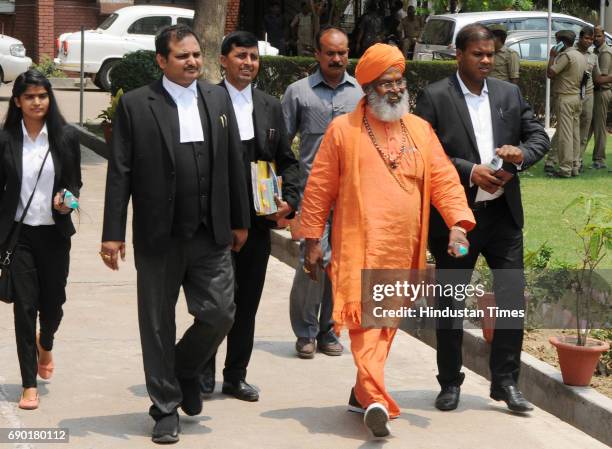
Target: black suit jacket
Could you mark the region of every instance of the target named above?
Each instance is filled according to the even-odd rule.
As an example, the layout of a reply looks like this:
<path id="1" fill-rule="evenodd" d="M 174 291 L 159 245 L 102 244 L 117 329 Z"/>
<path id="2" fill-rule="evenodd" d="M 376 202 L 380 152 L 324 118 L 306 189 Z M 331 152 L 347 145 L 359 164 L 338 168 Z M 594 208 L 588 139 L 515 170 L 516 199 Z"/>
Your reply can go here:
<path id="1" fill-rule="evenodd" d="M 250 162 L 259 160 L 275 162 L 278 173 L 282 178 L 282 198 L 296 211 L 299 205 L 300 196 L 299 189 L 299 164 L 292 151 L 287 135 L 280 101 L 274 97 L 252 86 L 253 112 L 253 122 L 255 134 L 255 151 L 253 155 L 243 154 L 249 192 L 251 192 Z M 276 223 L 256 214 L 251 200 L 251 225 L 260 228 L 271 228 L 276 227 Z M 218 85 L 226 89 L 226 85 L 223 81 Z M 294 211 L 287 218 L 291 219 L 295 215 Z"/>
<path id="2" fill-rule="evenodd" d="M 133 243 L 137 251 L 152 253 L 167 247 L 170 241 L 173 221 L 176 190 L 173 144 L 169 116 L 177 113 L 175 104 L 162 85 L 163 81 L 159 80 L 148 85 L 125 94 L 120 100 L 114 120 L 112 145 L 108 163 L 103 233 L 102 241 L 125 241 L 128 202 L 131 195 L 133 207 Z M 248 228 L 250 224 L 248 200 L 237 125 L 229 96 L 225 90 L 204 81 L 198 81 L 198 88 L 207 112 L 201 119 L 207 121 L 211 134 L 203 137 L 209 140 L 211 149 L 210 228 L 217 244 L 228 245 L 232 242 L 231 230 Z"/>
<path id="3" fill-rule="evenodd" d="M 0 247 L 4 244 L 9 236 L 14 223 L 20 196 L 22 179 L 23 159 L 23 133 L 20 126 L 16 134 L 11 134 L 4 130 L 0 132 Z M 76 130 L 66 124 L 63 131 L 61 148 L 56 148 L 50 144 L 51 151 L 50 155 L 53 159 L 55 174 L 53 190 L 54 194 L 65 188 L 71 191 L 75 196 L 79 197 L 82 185 L 80 164 L 81 158 L 80 144 Z M 60 214 L 52 206 L 52 215 L 56 226 L 62 235 L 68 238 L 76 232 L 69 214 Z"/>
<path id="4" fill-rule="evenodd" d="M 465 189 L 469 205 L 473 205 L 478 188 L 476 185 L 470 187 L 470 177 L 473 165 L 481 163 L 473 127 L 467 105 L 456 75 L 455 73 L 447 78 L 427 86 L 418 98 L 415 113 L 429 122 L 435 131 L 445 151 L 455 166 Z M 550 141 L 542 125 L 536 120 L 528 103 L 524 100 L 518 87 L 514 84 L 488 77 L 487 82 L 495 149 L 504 145 L 514 145 L 522 150 L 525 159 L 520 170 L 525 170 L 542 158 L 549 149 Z M 504 196 L 514 221 L 519 228 L 523 228 L 524 220 L 518 176 L 514 176 L 504 187 Z M 439 236 L 447 234 L 448 230 L 438 212 L 433 208 L 430 229 L 430 236 Z M 513 164 L 504 163 L 503 168 L 516 174 L 517 170 Z"/>

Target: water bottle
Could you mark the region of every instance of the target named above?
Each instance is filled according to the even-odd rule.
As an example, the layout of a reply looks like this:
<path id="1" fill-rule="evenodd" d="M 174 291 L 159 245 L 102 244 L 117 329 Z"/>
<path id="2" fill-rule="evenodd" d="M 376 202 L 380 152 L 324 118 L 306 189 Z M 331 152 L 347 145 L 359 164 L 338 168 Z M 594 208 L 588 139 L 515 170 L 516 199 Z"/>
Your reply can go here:
<path id="1" fill-rule="evenodd" d="M 63 201 L 64 205 L 72 209 L 77 209 L 79 206 L 78 199 L 68 190 L 64 190 Z"/>

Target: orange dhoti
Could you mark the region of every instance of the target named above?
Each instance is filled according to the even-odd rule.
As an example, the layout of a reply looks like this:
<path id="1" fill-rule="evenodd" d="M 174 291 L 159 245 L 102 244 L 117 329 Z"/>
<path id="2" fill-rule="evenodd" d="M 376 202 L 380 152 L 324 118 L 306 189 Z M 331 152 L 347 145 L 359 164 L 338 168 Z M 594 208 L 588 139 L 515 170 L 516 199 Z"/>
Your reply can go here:
<path id="1" fill-rule="evenodd" d="M 409 135 L 404 137 L 399 122 L 381 122 L 367 111 L 363 99 L 355 111 L 335 119 L 328 129 L 315 159 L 305 192 L 301 217 L 302 233 L 305 238 L 321 238 L 330 207 L 334 206 L 334 219 L 331 237 L 332 255 L 329 269 L 334 301 L 333 316 L 337 333 L 343 328 L 348 328 L 351 341 L 351 348 L 357 369 L 357 378 L 354 390 L 357 400 L 364 409 L 376 402 L 385 406 L 391 418 L 398 416 L 401 410 L 385 389 L 384 366 L 397 329 L 391 328 L 363 328 L 361 324 L 361 269 L 424 269 L 430 203 L 434 204 L 449 227 L 460 222 L 470 230 L 474 224 L 474 218 L 468 206 L 457 172 L 445 154 L 435 134 L 428 123 L 409 113 L 402 118 Z M 409 149 L 398 160 L 398 165 L 392 172 L 379 154 L 363 125 L 365 113 L 380 149 L 395 159 L 403 145 Z"/>
<path id="2" fill-rule="evenodd" d="M 399 416 L 400 410 L 398 405 L 386 390 L 384 380 L 384 367 L 397 329 L 384 328 L 380 329 L 362 329 L 350 329 L 349 334 L 351 341 L 351 349 L 357 370 L 357 376 L 354 391 L 357 401 L 365 408 L 376 402 L 385 406 L 391 418 Z"/>

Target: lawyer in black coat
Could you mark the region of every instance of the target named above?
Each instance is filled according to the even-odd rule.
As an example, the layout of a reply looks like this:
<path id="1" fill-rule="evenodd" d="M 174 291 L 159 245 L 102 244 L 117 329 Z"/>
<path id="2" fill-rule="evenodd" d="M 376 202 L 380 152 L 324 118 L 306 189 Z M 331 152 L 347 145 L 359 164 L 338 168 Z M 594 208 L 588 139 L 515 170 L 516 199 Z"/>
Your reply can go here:
<path id="1" fill-rule="evenodd" d="M 438 272 L 438 280 L 453 283 L 468 283 L 479 253 L 484 256 L 490 268 L 494 270 L 497 307 L 520 311 L 524 310 L 523 240 L 522 229 L 524 222 L 518 171 L 527 169 L 542 158 L 549 148 L 549 139 L 516 85 L 487 77 L 493 61 L 494 50 L 493 37 L 488 29 L 480 25 L 464 27 L 457 37 L 458 72 L 425 88 L 417 101 L 416 114 L 430 122 L 449 157 L 457 169 L 469 203 L 475 213 L 477 225 L 468 235 L 471 251 L 466 257 L 457 259 L 450 257 L 447 251 L 448 230 L 436 210 L 432 208 L 429 247 L 436 260 L 436 269 L 447 270 Z M 532 408 L 521 396 L 516 386 L 518 381 L 523 331 L 523 319 L 498 319 L 491 348 L 490 364 L 491 374 L 491 398 L 506 401 L 512 410 L 526 411 Z M 463 381 L 461 348 L 463 332 L 461 320 L 441 320 L 437 333 L 438 380 L 443 390 L 436 401 L 436 406 L 442 410 L 456 409 L 459 399 L 459 387 Z M 492 169 L 485 167 L 496 153 L 503 161 L 503 169 L 513 177 L 504 184 Z M 462 302 L 440 297 L 440 307 L 449 306 L 463 308 Z"/>
<path id="2" fill-rule="evenodd" d="M 221 63 L 225 72 L 225 79 L 219 84 L 229 92 L 240 127 L 246 179 L 249 186 L 250 205 L 252 226 L 246 243 L 239 253 L 234 253 L 234 264 L 236 275 L 236 291 L 235 295 L 236 311 L 234 324 L 228 335 L 222 391 L 243 400 L 256 401 L 260 394 L 246 382 L 247 367 L 252 353 L 255 328 L 255 319 L 265 280 L 267 265 L 271 250 L 270 228 L 275 227 L 278 219 L 292 217 L 299 204 L 299 164 L 292 151 L 286 134 L 281 107 L 279 100 L 252 86 L 252 82 L 257 75 L 259 68 L 258 39 L 250 32 L 238 31 L 229 34 L 223 41 L 221 51 Z M 271 216 L 257 216 L 252 200 L 251 175 L 251 164 L 255 161 L 275 162 L 277 174 L 282 177 L 282 199 L 279 203 L 279 212 Z M 214 386 L 215 370 L 215 359 L 213 355 L 204 372 L 203 385 L 204 392 L 211 392 Z"/>
<path id="3" fill-rule="evenodd" d="M 234 313 L 233 292 L 234 278 L 230 248 L 238 251 L 244 242 L 250 222 L 248 198 L 237 126 L 229 97 L 224 89 L 198 79 L 202 63 L 201 47 L 197 36 L 187 27 L 178 25 L 164 29 L 156 38 L 157 61 L 164 74 L 163 79 L 125 94 L 119 103 L 113 125 L 113 141 L 108 167 L 101 255 L 108 268 L 117 269 L 118 257 L 125 252 L 125 233 L 128 203 L 131 196 L 133 208 L 133 235 L 137 280 L 139 323 L 147 389 L 153 404 L 149 412 L 156 421 L 152 440 L 161 443 L 178 441 L 178 405 L 189 415 L 199 414 L 201 406 L 197 376 L 231 327 Z M 180 287 L 184 290 L 189 312 L 194 318 L 194 322 L 177 344 L 174 311 Z"/>

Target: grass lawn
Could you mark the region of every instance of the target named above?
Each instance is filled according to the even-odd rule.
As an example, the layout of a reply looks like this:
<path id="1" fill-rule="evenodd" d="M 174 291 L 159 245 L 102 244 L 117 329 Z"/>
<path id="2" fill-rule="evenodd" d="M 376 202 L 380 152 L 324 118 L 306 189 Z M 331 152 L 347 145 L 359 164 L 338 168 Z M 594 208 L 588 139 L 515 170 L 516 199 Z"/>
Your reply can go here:
<path id="1" fill-rule="evenodd" d="M 578 238 L 568 227 L 564 222 L 565 216 L 577 218 L 581 215 L 578 207 L 562 215 L 563 210 L 579 193 L 592 193 L 596 192 L 609 194 L 612 202 L 612 174 L 606 169 L 590 169 L 593 145 L 591 140 L 584 157 L 585 165 L 585 171 L 580 177 L 568 179 L 549 179 L 544 172 L 544 161 L 539 162 L 520 177 L 523 203 L 525 214 L 525 250 L 535 250 L 545 241 L 553 250 L 553 259 L 574 263 L 578 261 L 576 250 L 578 243 Z M 612 137 L 608 135 L 607 148 L 608 161 L 612 170 Z M 609 253 L 602 263 L 600 267 L 612 267 L 612 258 Z"/>

